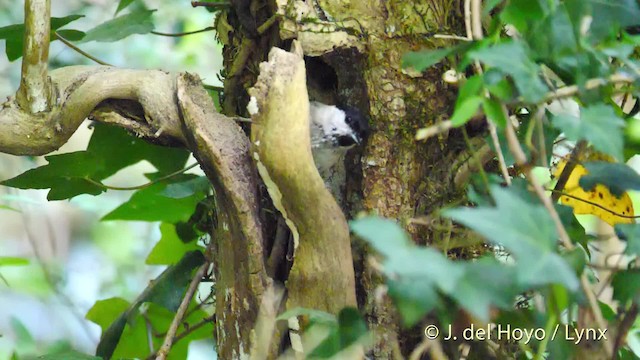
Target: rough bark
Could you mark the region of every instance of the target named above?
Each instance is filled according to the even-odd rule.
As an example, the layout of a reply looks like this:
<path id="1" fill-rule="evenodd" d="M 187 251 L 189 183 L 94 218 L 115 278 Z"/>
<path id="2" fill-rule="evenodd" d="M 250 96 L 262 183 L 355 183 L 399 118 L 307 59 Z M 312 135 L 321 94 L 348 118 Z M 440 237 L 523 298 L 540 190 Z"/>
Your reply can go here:
<path id="1" fill-rule="evenodd" d="M 397 219 L 402 223 L 417 215 L 424 215 L 459 196 L 451 166 L 465 146 L 460 133 L 455 132 L 424 142 L 416 142 L 414 138 L 416 130 L 447 118 L 451 113 L 455 90 L 447 87 L 440 79 L 445 67 L 438 66 L 422 74 L 411 74 L 401 69 L 401 57 L 407 51 L 447 46 L 446 42 L 430 37 L 435 33 L 464 35 L 462 3 L 454 0 L 396 1 L 365 0 L 361 1 L 332 0 L 304 1 L 277 0 L 268 9 L 279 16 L 278 27 L 258 38 L 253 35 L 251 52 L 244 51 L 243 34 L 239 31 L 227 38 L 225 51 L 227 64 L 238 60 L 231 54 L 245 54 L 241 62 L 254 69 L 266 56 L 274 42 L 275 31 L 282 42 L 296 38 L 306 55 L 309 92 L 317 100 L 346 103 L 356 106 L 369 114 L 372 133 L 359 161 L 358 156 L 347 158 L 351 170 L 347 197 L 351 214 L 362 209 L 375 212 L 383 216 Z M 373 296 L 382 283 L 376 272 L 366 265 L 367 252 L 357 242 L 354 249 L 358 302 L 365 313 L 376 338 L 372 354 L 375 359 L 398 358 L 410 351 L 421 338 L 420 330 L 402 332 L 395 312 L 389 298 Z M 243 110 L 249 99 L 243 89 L 256 81 L 251 72 L 234 67 L 234 82 L 225 83 L 225 91 L 235 95 L 228 103 L 232 108 L 224 109 L 232 113 Z M 425 228 L 407 226 L 415 241 L 422 244 L 431 242 L 438 236 Z M 266 17 L 261 1 L 253 0 L 251 9 L 263 9 L 253 15 L 258 28 Z M 224 18 L 224 23 L 241 29 L 233 13 Z M 259 46 L 263 37 L 271 39 L 266 47 Z M 313 88 L 312 83 L 324 81 L 325 85 Z M 325 84 L 327 78 L 335 78 L 330 85 Z M 312 77 L 321 72 L 321 79 Z"/>

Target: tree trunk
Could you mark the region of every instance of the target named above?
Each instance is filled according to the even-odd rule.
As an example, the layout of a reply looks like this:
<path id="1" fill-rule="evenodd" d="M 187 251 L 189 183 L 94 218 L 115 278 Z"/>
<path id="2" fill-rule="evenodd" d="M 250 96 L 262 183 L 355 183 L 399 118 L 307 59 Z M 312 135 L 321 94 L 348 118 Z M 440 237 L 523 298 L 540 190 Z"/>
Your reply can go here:
<path id="1" fill-rule="evenodd" d="M 437 66 L 422 74 L 409 74 L 401 68 L 401 56 L 408 51 L 446 46 L 446 42 L 432 38 L 433 34 L 463 34 L 464 29 L 461 2 L 451 0 L 435 0 L 416 2 L 412 0 L 388 1 L 357 1 L 319 0 L 312 5 L 298 1 L 278 0 L 268 6 L 255 1 L 233 1 L 234 10 L 218 18 L 218 28 L 224 43 L 226 73 L 224 111 L 228 114 L 246 114 L 246 105 L 249 100 L 245 90 L 256 82 L 258 63 L 265 61 L 272 45 L 288 49 L 292 37 L 300 42 L 306 57 L 308 91 L 312 100 L 356 106 L 368 115 L 372 132 L 361 154 L 352 155 L 347 158 L 349 172 L 345 208 L 352 214 L 361 210 L 372 211 L 403 223 L 415 216 L 426 214 L 459 196 L 454 187 L 451 166 L 458 154 L 466 148 L 460 134 L 455 132 L 424 142 L 414 140 L 416 130 L 444 119 L 450 115 L 455 93 L 440 78 L 446 67 Z M 399 358 L 401 353 L 405 355 L 421 340 L 421 330 L 403 334 L 391 303 L 386 297 L 381 301 L 374 296 L 382 280 L 367 264 L 365 251 L 357 242 L 353 244 L 358 303 L 377 339 L 371 355 L 380 359 Z M 423 244 L 432 242 L 437 235 L 427 229 L 407 225 L 416 242 Z M 264 25 L 270 22 L 275 13 L 280 15 L 272 26 Z M 218 337 L 219 345 L 223 348 L 228 345 Z"/>
<path id="2" fill-rule="evenodd" d="M 401 332 L 396 313 L 387 296 L 376 296 L 383 281 L 366 260 L 367 254 L 359 242 L 349 243 L 348 229 L 339 205 L 350 215 L 364 209 L 405 223 L 417 244 L 432 243 L 439 235 L 429 229 L 411 226 L 407 220 L 434 210 L 458 197 L 451 165 L 466 146 L 456 131 L 424 143 L 413 140 L 416 130 L 448 117 L 455 93 L 440 80 L 445 67 L 435 67 L 422 75 L 403 71 L 400 58 L 407 51 L 445 46 L 431 34 L 462 34 L 461 5 L 453 0 L 412 1 L 276 0 L 268 4 L 258 0 L 233 0 L 233 10 L 218 16 L 218 35 L 225 45 L 225 89 L 222 104 L 227 115 L 247 115 L 248 88 L 255 86 L 253 93 L 262 112 L 254 113 L 254 125 L 251 144 L 234 121 L 215 112 L 213 105 L 197 78 L 186 74 L 175 75 L 156 71 L 123 70 L 110 67 L 66 67 L 46 74 L 46 59 L 37 56 L 38 63 L 28 71 L 35 80 L 19 90 L 29 97 L 29 104 L 21 104 L 25 97 L 7 100 L 0 109 L 0 123 L 6 131 L 0 135 L 0 151 L 16 154 L 45 154 L 63 145 L 86 117 L 123 126 L 143 137 L 162 144 L 184 145 L 193 152 L 215 188 L 218 202 L 218 223 L 210 255 L 216 268 L 216 306 L 218 354 L 225 359 L 259 358 L 268 352 L 272 359 L 282 348 L 281 333 L 270 339 L 274 326 L 282 292 L 272 282 L 286 284 L 288 299 L 285 307 L 306 306 L 336 314 L 342 307 L 359 305 L 376 337 L 371 356 L 381 359 L 399 358 L 411 351 L 420 339 L 422 331 Z M 342 204 L 335 203 L 311 163 L 305 126 L 308 110 L 305 88 L 312 100 L 353 105 L 368 115 L 372 131 L 365 147 L 347 157 L 348 180 Z M 297 245 L 291 272 L 267 274 L 275 242 L 281 239 L 275 207 L 282 213 Z M 272 162 L 278 141 L 308 148 L 287 159 L 283 167 Z M 137 105 L 122 113 L 112 109 L 118 102 Z M 271 50 L 275 46 L 288 49 L 294 44 L 298 55 Z M 48 48 L 48 36 L 40 36 L 41 45 L 29 51 Z M 26 25 L 48 29 L 48 21 Z M 266 186 L 258 191 L 258 169 Z M 285 251 L 277 260 L 289 266 Z M 259 66 L 271 52 L 270 65 Z M 262 71 L 273 74 L 270 82 Z M 277 58 L 285 59 L 280 69 Z M 304 52 L 306 65 L 300 63 Z"/>

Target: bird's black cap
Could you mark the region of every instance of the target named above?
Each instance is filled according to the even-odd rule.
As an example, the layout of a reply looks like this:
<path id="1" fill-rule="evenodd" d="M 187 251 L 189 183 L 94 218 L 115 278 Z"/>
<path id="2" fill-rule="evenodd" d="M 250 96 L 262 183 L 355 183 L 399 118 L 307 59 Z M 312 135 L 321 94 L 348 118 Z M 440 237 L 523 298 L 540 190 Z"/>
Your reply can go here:
<path id="1" fill-rule="evenodd" d="M 346 105 L 338 105 L 338 108 L 344 111 L 346 116 L 345 122 L 353 129 L 360 139 L 366 138 L 369 133 L 369 127 L 367 119 L 360 110 L 354 107 Z"/>

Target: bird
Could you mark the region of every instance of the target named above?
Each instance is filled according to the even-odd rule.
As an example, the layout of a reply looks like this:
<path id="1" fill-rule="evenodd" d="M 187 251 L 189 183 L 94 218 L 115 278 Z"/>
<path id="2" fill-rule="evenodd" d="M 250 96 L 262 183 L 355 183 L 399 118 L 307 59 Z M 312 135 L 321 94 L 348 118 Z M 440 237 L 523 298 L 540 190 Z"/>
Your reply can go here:
<path id="1" fill-rule="evenodd" d="M 367 121 L 360 110 L 354 107 L 346 105 L 329 105 L 315 101 L 310 101 L 310 133 L 312 154 L 317 169 L 325 184 L 341 206 L 346 178 L 346 170 L 344 164 L 345 157 L 348 151 L 357 146 L 362 144 L 369 130 Z"/>
<path id="2" fill-rule="evenodd" d="M 369 129 L 367 120 L 357 108 L 344 105 L 329 105 L 311 100 L 309 112 L 309 124 L 312 156 L 316 167 L 327 188 L 341 208 L 345 209 L 344 193 L 346 182 L 345 155 L 352 149 L 362 144 L 368 134 Z M 294 248 L 291 233 L 282 218 L 278 216 L 274 238 L 267 261 L 267 266 L 270 277 L 285 281 L 292 263 Z"/>

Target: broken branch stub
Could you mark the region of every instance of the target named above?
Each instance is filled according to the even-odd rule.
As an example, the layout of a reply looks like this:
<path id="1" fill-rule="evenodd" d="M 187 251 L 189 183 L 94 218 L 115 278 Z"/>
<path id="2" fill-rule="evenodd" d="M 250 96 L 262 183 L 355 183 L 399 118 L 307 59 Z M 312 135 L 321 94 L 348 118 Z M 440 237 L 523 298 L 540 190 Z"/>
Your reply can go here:
<path id="1" fill-rule="evenodd" d="M 342 211 L 326 187 L 314 164 L 311 152 L 309 128 L 309 103 L 306 86 L 305 65 L 300 51 L 292 53 L 274 47 L 269 54 L 269 61 L 260 64 L 260 75 L 256 84 L 249 92 L 257 109 L 252 108 L 252 152 L 260 173 L 278 210 L 282 213 L 297 242 L 294 257 L 294 263 L 287 281 L 288 296 L 287 308 L 300 307 L 319 309 L 337 314 L 344 306 L 356 306 L 354 273 L 348 226 Z M 300 49 L 295 41 L 293 48 Z"/>

